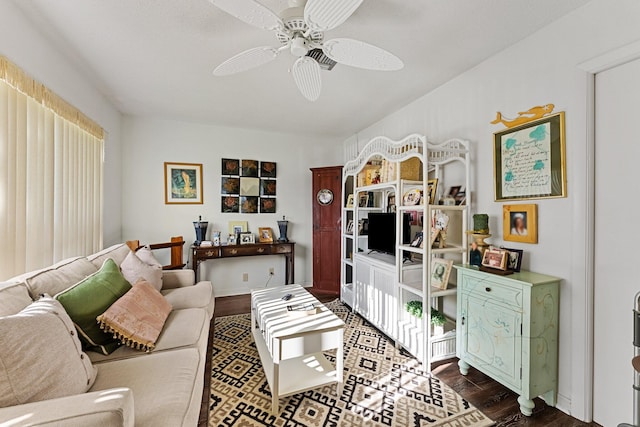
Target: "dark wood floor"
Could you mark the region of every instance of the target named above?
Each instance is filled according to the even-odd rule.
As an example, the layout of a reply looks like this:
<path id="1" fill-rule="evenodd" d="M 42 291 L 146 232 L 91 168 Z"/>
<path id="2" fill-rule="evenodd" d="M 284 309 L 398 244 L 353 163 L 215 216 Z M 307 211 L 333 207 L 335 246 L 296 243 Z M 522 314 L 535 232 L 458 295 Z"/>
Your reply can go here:
<path id="1" fill-rule="evenodd" d="M 565 427 L 576 427 L 580 426 L 599 427 L 597 423 L 585 423 L 573 418 L 554 408 L 546 406 L 542 400 L 535 399 L 536 407 L 531 417 L 525 417 L 520 413 L 516 394 L 475 369 L 471 368 L 467 376 L 462 376 L 459 372 L 457 365 L 457 358 L 433 364 L 432 369 L 433 374 L 489 417 L 496 422 L 496 427 L 519 426 L 529 426 L 540 427 L 544 426 Z M 250 298 L 248 294 L 239 296 L 221 297 L 216 298 L 215 316 L 221 316 L 250 313 Z M 328 302 L 336 299 L 336 295 L 319 294 L 310 289 L 313 294 L 322 302 Z"/>

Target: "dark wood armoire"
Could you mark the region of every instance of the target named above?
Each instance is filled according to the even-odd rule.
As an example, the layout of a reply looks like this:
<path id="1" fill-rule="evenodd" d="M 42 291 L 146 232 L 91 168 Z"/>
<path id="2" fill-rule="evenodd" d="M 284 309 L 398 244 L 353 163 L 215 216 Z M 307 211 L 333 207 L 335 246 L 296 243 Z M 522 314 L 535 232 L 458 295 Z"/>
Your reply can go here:
<path id="1" fill-rule="evenodd" d="M 341 249 L 340 245 L 341 231 L 342 185 L 342 165 L 333 167 L 311 168 L 313 176 L 312 182 L 313 224 L 313 286 L 318 292 L 340 294 L 340 259 Z"/>

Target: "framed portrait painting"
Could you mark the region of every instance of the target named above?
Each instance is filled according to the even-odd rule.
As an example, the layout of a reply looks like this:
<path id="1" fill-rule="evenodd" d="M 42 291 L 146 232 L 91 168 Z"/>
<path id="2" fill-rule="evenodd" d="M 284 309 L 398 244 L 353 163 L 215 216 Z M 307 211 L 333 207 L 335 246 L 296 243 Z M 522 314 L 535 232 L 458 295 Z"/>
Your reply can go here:
<path id="1" fill-rule="evenodd" d="M 525 243 L 538 243 L 537 220 L 537 204 L 520 204 L 518 205 L 503 205 L 503 224 L 504 240 Z"/>
<path id="2" fill-rule="evenodd" d="M 188 163 L 178 163 L 164 162 L 165 193 L 165 204 L 203 204 L 202 177 L 202 164 Z"/>
<path id="3" fill-rule="evenodd" d="M 494 133 L 494 167 L 495 197 L 496 201 L 562 197 L 566 197 L 565 132 L 564 111 L 540 119 Z"/>

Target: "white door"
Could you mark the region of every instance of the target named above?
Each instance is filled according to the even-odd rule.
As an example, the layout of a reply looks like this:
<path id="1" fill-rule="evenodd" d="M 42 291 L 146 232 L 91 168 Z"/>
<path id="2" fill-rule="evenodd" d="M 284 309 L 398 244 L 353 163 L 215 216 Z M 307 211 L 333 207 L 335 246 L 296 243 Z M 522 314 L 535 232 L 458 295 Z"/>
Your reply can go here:
<path id="1" fill-rule="evenodd" d="M 596 136 L 595 160 L 596 166 L 595 251 L 594 406 L 594 420 L 605 427 L 613 427 L 622 422 L 632 423 L 632 397 L 633 371 L 631 365 L 633 354 L 632 338 L 633 333 L 632 316 L 635 295 L 640 289 L 640 208 L 639 195 L 640 181 L 640 59 L 600 73 L 596 77 Z M 571 145 L 578 145 L 580 141 L 572 141 Z"/>

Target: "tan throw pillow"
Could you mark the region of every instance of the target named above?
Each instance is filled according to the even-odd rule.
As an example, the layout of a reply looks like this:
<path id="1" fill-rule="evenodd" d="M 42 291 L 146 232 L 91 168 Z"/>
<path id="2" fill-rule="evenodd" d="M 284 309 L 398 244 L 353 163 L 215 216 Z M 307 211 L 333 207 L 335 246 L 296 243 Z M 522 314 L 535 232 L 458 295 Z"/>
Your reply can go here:
<path id="1" fill-rule="evenodd" d="M 117 337 L 123 344 L 135 349 L 147 351 L 153 350 L 167 318 L 173 308 L 160 293 L 148 282 L 140 280 L 127 293 L 115 302 L 101 315 L 96 318 L 101 328 Z"/>
<path id="2" fill-rule="evenodd" d="M 160 291 L 162 288 L 162 267 L 158 265 L 149 265 L 141 260 L 134 252 L 130 252 L 122 262 L 120 266 L 122 273 L 126 280 L 133 284 L 135 284 L 138 280 L 143 279 L 151 284 L 156 290 Z"/>
<path id="3" fill-rule="evenodd" d="M 93 385 L 96 377 L 96 371 L 87 355 L 83 352 L 73 323 L 59 302 L 47 295 L 27 307 L 15 315 L 0 317 L 0 407 L 4 407 L 84 393 Z"/>

